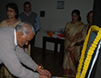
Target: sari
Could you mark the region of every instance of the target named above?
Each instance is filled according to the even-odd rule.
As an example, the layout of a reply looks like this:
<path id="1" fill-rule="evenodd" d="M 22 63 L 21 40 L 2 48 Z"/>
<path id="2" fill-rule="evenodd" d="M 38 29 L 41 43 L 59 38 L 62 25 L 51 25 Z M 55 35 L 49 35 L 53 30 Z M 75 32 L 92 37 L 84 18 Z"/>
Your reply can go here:
<path id="1" fill-rule="evenodd" d="M 90 24 L 86 24 L 83 28 L 82 32 L 83 38 L 84 41 L 85 39 L 87 34 L 90 27 Z"/>
<path id="2" fill-rule="evenodd" d="M 3 27 L 8 27 L 6 20 L 3 20 L 0 24 L 0 28 Z M 21 23 L 21 21 L 19 21 L 10 26 L 13 27 L 17 27 L 15 26 Z"/>
<path id="3" fill-rule="evenodd" d="M 3 65 L 0 70 L 0 78 L 15 78 L 8 70 L 4 65 Z M 0 28 L 3 27 L 8 27 L 6 20 L 3 20 L 0 24 Z M 30 45 L 26 48 L 24 48 L 25 52 L 27 52 L 29 56 L 30 54 Z M 19 21 L 10 26 L 13 27 L 17 27 L 15 26 L 21 23 L 21 21 Z"/>
<path id="4" fill-rule="evenodd" d="M 81 47 L 82 46 L 76 46 L 75 45 L 77 41 L 78 42 L 82 36 L 83 35 L 79 32 L 81 32 L 84 26 L 85 25 L 81 22 L 77 22 L 74 24 L 73 24 L 70 22 L 67 23 L 65 28 L 68 28 L 68 31 L 67 32 L 71 38 L 72 37 L 74 36 L 78 33 L 80 33 L 80 34 L 79 37 L 76 38 L 74 42 L 70 42 L 68 38 L 66 36 L 65 39 L 64 45 L 65 51 L 64 59 L 63 66 L 63 72 L 64 76 L 73 77 L 75 77 L 77 69 L 77 67 L 80 55 Z M 74 51 L 69 51 L 68 48 L 70 47 L 74 47 L 74 45 L 76 47 L 72 50 Z"/>
<path id="5" fill-rule="evenodd" d="M 90 24 L 86 24 L 83 28 L 81 33 L 82 35 L 78 41 L 76 42 L 79 43 L 85 40 L 87 34 L 90 27 Z"/>

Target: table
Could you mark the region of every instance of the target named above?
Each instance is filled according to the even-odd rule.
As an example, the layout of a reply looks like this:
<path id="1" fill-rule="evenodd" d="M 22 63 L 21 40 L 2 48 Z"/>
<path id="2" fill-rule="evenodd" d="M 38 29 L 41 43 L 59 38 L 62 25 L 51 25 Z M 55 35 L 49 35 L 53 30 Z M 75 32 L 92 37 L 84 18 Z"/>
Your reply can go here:
<path id="1" fill-rule="evenodd" d="M 43 36 L 43 49 L 42 58 L 45 59 L 46 57 L 46 42 L 51 42 L 55 44 L 54 47 L 54 55 L 58 54 L 57 53 L 57 49 L 59 43 L 60 44 L 60 48 L 59 57 L 59 62 L 62 64 L 64 52 L 64 39 L 58 39 L 56 38 Z"/>

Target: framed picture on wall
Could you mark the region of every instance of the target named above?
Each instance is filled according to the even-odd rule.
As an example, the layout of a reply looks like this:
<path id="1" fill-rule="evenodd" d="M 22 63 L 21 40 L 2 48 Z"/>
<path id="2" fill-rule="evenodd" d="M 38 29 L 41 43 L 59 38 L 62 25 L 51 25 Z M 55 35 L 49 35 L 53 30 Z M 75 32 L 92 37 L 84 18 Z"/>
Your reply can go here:
<path id="1" fill-rule="evenodd" d="M 64 9 L 64 1 L 57 1 L 57 9 Z"/>

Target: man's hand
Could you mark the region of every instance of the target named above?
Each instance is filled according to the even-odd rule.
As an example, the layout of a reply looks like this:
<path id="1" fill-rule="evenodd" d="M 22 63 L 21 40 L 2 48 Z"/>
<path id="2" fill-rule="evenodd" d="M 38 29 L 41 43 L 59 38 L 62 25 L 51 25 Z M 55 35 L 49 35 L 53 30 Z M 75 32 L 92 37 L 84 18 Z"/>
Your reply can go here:
<path id="1" fill-rule="evenodd" d="M 40 68 L 38 68 L 36 69 L 38 73 L 42 75 L 46 75 L 50 77 L 51 75 L 51 74 L 48 70 Z"/>
<path id="2" fill-rule="evenodd" d="M 42 76 L 40 73 L 39 78 L 51 78 L 51 76 L 43 75 Z"/>

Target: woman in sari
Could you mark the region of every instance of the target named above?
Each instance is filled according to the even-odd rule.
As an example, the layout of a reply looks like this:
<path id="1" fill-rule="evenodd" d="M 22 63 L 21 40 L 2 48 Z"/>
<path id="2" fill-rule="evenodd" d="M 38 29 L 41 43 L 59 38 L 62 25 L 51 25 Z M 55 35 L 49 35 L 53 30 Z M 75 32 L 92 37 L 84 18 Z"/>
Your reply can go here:
<path id="1" fill-rule="evenodd" d="M 87 22 L 89 23 L 85 25 L 82 31 L 83 37 L 83 41 L 85 39 L 89 29 L 91 27 L 92 23 L 93 15 L 93 11 L 89 11 L 87 15 Z"/>
<path id="2" fill-rule="evenodd" d="M 18 6 L 14 3 L 8 3 L 6 6 L 7 19 L 3 20 L 0 24 L 0 27 L 9 27 L 7 26 L 13 27 L 17 27 L 15 26 L 19 24 L 22 22 L 18 20 L 18 14 L 19 14 L 18 10 Z M 0 78 L 16 78 L 14 76 L 10 74 L 10 73 L 6 68 L 5 66 L 2 66 L 1 69 L 0 73 L 1 72 Z M 31 54 L 29 53 L 30 51 L 29 52 L 30 47 L 29 49 L 25 49 L 28 54 Z M 6 48 L 6 47 L 5 46 L 5 48 Z"/>
<path id="3" fill-rule="evenodd" d="M 82 35 L 81 34 L 82 28 L 83 30 L 84 25 L 81 21 L 80 12 L 79 10 L 73 10 L 71 14 L 72 16 L 72 21 L 67 23 L 65 29 L 65 37 L 66 35 L 64 44 L 65 50 L 65 52 L 63 66 L 63 70 L 64 76 L 73 77 L 75 77 L 77 69 L 78 62 L 79 60 L 81 47 L 79 46 L 74 45 L 76 44 L 76 41 L 77 43 Z"/>
<path id="4" fill-rule="evenodd" d="M 82 44 L 82 46 L 85 39 L 90 27 L 91 27 L 92 23 L 93 15 L 93 11 L 89 11 L 87 14 L 87 20 L 88 24 L 87 24 L 83 27 L 81 39 L 80 37 L 80 40 L 74 45 L 78 44 Z"/>
<path id="5" fill-rule="evenodd" d="M 19 12 L 18 11 L 18 6 L 14 3 L 9 3 L 6 5 L 6 9 L 7 19 L 3 20 L 0 24 L 0 27 L 9 27 L 7 26 L 13 27 L 17 27 L 15 26 L 21 23 L 22 22 L 17 19 L 18 17 Z M 0 78 L 14 78 L 6 68 L 7 67 L 3 66 L 1 68 L 1 74 Z"/>
<path id="6" fill-rule="evenodd" d="M 7 19 L 3 20 L 0 24 L 0 27 L 9 27 L 7 26 L 15 27 L 16 25 L 21 23 L 22 22 L 17 19 L 18 17 L 18 6 L 14 3 L 9 3 L 6 5 L 6 9 Z"/>

